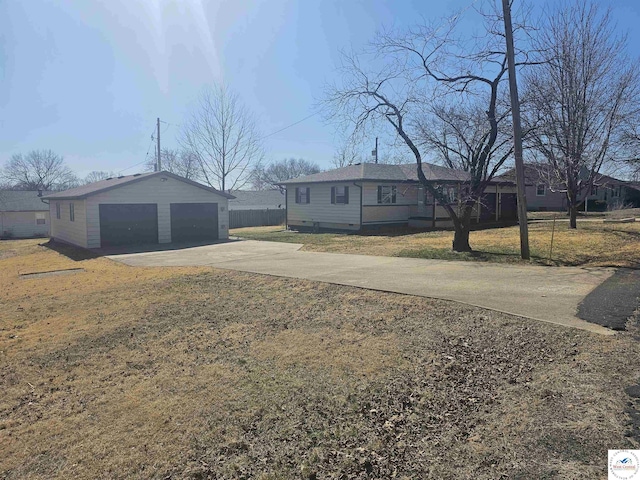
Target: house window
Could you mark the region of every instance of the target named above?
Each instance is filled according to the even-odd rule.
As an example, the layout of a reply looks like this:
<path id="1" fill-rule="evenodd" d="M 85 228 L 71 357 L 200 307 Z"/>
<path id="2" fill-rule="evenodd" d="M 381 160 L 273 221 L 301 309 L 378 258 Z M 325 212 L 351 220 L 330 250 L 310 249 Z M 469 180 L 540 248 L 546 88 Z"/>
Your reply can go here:
<path id="1" fill-rule="evenodd" d="M 377 195 L 378 204 L 396 204 L 397 187 L 395 186 L 379 185 Z"/>
<path id="2" fill-rule="evenodd" d="M 619 195 L 619 187 L 613 187 L 611 196 L 612 198 L 620 196 Z"/>
<path id="3" fill-rule="evenodd" d="M 331 187 L 331 204 L 349 204 L 349 187 L 345 186 L 339 187 Z"/>
<path id="4" fill-rule="evenodd" d="M 598 193 L 598 187 L 596 185 L 592 185 L 591 190 L 591 195 L 597 195 Z"/>
<path id="5" fill-rule="evenodd" d="M 545 196 L 546 194 L 546 186 L 543 184 L 539 184 L 537 185 L 536 196 Z"/>
<path id="6" fill-rule="evenodd" d="M 60 203 L 56 203 L 56 218 L 59 219 L 61 218 L 61 207 Z"/>
<path id="7" fill-rule="evenodd" d="M 35 215 L 36 221 L 36 225 L 45 225 L 46 223 L 46 218 L 44 213 L 40 213 L 38 211 Z"/>
<path id="8" fill-rule="evenodd" d="M 302 204 L 309 204 L 310 202 L 310 187 L 302 188 L 297 187 L 295 191 L 296 195 L 296 198 L 295 203 Z"/>
<path id="9" fill-rule="evenodd" d="M 70 203 L 69 206 L 69 217 L 71 222 L 74 222 L 75 220 L 75 214 L 74 203 Z"/>

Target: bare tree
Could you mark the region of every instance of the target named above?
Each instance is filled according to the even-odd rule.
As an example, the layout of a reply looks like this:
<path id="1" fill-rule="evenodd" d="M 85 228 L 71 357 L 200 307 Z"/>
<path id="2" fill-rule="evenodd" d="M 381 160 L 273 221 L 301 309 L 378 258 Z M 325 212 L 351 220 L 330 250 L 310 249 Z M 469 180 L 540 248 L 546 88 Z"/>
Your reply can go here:
<path id="1" fill-rule="evenodd" d="M 640 88 L 638 63 L 629 58 L 626 53 L 626 38 L 617 34 L 608 10 L 602 13 L 594 3 L 576 1 L 548 14 L 545 27 L 535 41 L 539 49 L 549 52 L 549 61 L 530 71 L 525 77 L 529 108 L 525 109 L 525 117 L 532 131 L 527 142 L 544 164 L 539 173 L 554 190 L 566 193 L 571 228 L 576 228 L 577 208 L 583 193 L 591 188 L 601 168 L 621 154 L 624 128 L 631 118 L 637 119 Z"/>
<path id="2" fill-rule="evenodd" d="M 16 189 L 29 190 L 64 190 L 78 185 L 79 181 L 70 168 L 65 165 L 63 157 L 50 150 L 34 150 L 25 154 L 14 154 L 3 169 L 2 174 L 4 182 Z"/>
<path id="3" fill-rule="evenodd" d="M 161 166 L 162 170 L 167 171 L 191 180 L 199 180 L 202 176 L 200 163 L 196 154 L 187 150 L 161 149 Z M 152 159 L 145 165 L 146 171 L 154 171 L 156 168 L 156 160 Z"/>
<path id="4" fill-rule="evenodd" d="M 84 179 L 84 183 L 87 184 L 93 183 L 113 177 L 115 177 L 118 175 L 114 172 L 102 171 L 91 171 Z"/>
<path id="5" fill-rule="evenodd" d="M 260 163 L 253 168 L 251 176 L 251 181 L 252 187 L 258 190 L 266 190 L 277 189 L 284 193 L 285 189 L 279 182 L 295 178 L 320 172 L 319 166 L 313 162 L 302 159 L 289 158 L 278 162 L 274 162 L 266 166 Z"/>
<path id="6" fill-rule="evenodd" d="M 345 55 L 342 67 L 343 80 L 341 85 L 330 87 L 326 102 L 343 129 L 348 125 L 355 132 L 370 130 L 385 124 L 399 137 L 415 158 L 418 177 L 421 183 L 447 211 L 454 225 L 453 250 L 470 251 L 469 237 L 472 209 L 482 196 L 487 185 L 509 156 L 512 148 L 508 102 L 503 102 L 507 69 L 506 50 L 501 14 L 495 11 L 487 13 L 481 12 L 486 32 L 481 38 L 466 41 L 458 31 L 459 15 L 438 25 L 422 25 L 400 32 L 387 31 L 379 34 L 367 52 Z M 440 163 L 469 173 L 458 206 L 451 204 L 443 189 L 427 180 L 422 169 L 423 155 L 422 149 L 429 151 Z"/>
<path id="7" fill-rule="evenodd" d="M 263 159 L 264 153 L 260 136 L 252 115 L 240 102 L 236 95 L 221 85 L 203 91 L 199 99 L 197 107 L 183 127 L 181 142 L 183 149 L 192 153 L 197 159 L 203 179 L 209 185 L 224 191 L 239 189 L 248 181 L 252 167 Z"/>

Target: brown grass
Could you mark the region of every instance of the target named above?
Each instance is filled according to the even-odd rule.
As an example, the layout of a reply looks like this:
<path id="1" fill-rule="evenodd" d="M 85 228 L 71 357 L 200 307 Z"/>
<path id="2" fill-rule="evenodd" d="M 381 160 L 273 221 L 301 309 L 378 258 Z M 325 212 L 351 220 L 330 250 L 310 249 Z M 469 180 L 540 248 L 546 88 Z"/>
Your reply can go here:
<path id="1" fill-rule="evenodd" d="M 603 337 L 445 302 L 318 283 L 201 268 L 131 268 L 100 258 L 74 261 L 33 241 L 0 241 L 0 304 L 0 478 L 392 478 L 605 478 L 606 448 L 638 447 L 626 436 L 624 387 L 637 381 L 640 370 L 640 348 L 632 333 Z M 24 279 L 18 272 L 83 267 L 86 271 L 70 275 Z"/>
<path id="2" fill-rule="evenodd" d="M 282 227 L 256 227 L 231 230 L 232 235 L 250 239 L 302 243 L 305 250 L 326 252 L 442 259 L 521 263 L 519 255 L 519 228 L 515 226 L 474 231 L 470 233 L 470 242 L 474 252 L 470 254 L 460 254 L 451 251 L 452 231 L 419 232 L 415 231 L 391 232 L 377 234 L 359 235 L 335 233 L 313 234 L 284 231 Z M 551 221 L 530 223 L 529 236 L 532 259 L 531 263 L 544 265 L 640 267 L 640 222 L 621 224 L 605 224 L 601 221 L 582 221 L 576 230 L 569 229 L 566 221 L 558 220 L 553 235 L 553 249 L 549 258 L 553 226 Z"/>

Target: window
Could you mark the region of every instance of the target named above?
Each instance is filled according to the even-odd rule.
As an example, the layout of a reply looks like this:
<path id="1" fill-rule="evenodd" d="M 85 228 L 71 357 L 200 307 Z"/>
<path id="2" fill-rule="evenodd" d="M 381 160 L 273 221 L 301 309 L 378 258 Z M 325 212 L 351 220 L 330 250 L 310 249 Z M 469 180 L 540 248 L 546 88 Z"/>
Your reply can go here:
<path id="1" fill-rule="evenodd" d="M 546 194 L 546 186 L 543 184 L 539 184 L 537 185 L 536 196 L 545 196 Z"/>
<path id="2" fill-rule="evenodd" d="M 74 222 L 75 220 L 75 214 L 74 203 L 70 203 L 69 206 L 69 217 L 71 222 Z"/>
<path id="3" fill-rule="evenodd" d="M 597 195 L 598 193 L 598 187 L 596 185 L 592 185 L 591 190 L 591 195 Z"/>
<path id="4" fill-rule="evenodd" d="M 56 218 L 59 219 L 61 218 L 61 207 L 60 203 L 56 203 Z"/>
<path id="5" fill-rule="evenodd" d="M 397 187 L 395 186 L 379 185 L 377 195 L 378 204 L 395 204 L 396 202 Z"/>
<path id="6" fill-rule="evenodd" d="M 620 196 L 619 195 L 619 187 L 613 187 L 612 190 L 611 196 L 612 198 Z"/>
<path id="7" fill-rule="evenodd" d="M 302 204 L 309 204 L 310 202 L 310 187 L 302 188 L 297 187 L 295 191 L 296 195 L 295 203 Z"/>
<path id="8" fill-rule="evenodd" d="M 40 213 L 38 211 L 35 215 L 36 221 L 36 225 L 45 225 L 46 223 L 46 218 L 44 213 Z"/>
<path id="9" fill-rule="evenodd" d="M 339 187 L 331 187 L 331 204 L 349 204 L 349 187 L 343 186 Z"/>

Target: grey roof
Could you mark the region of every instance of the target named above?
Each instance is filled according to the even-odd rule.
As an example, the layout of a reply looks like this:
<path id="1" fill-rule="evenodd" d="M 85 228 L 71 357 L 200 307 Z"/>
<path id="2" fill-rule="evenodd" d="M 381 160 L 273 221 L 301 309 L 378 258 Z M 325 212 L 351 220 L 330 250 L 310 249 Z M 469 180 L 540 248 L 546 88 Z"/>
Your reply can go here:
<path id="1" fill-rule="evenodd" d="M 42 202 L 40 197 L 38 195 L 39 191 L 20 191 L 2 190 L 0 193 L 0 211 L 48 211 L 49 209 L 48 205 Z M 43 195 L 45 195 L 52 192 L 43 192 Z"/>
<path id="2" fill-rule="evenodd" d="M 232 210 L 265 209 L 269 208 L 270 209 L 284 208 L 285 204 L 285 195 L 278 190 L 252 191 L 246 191 L 238 190 L 233 192 L 235 198 L 229 201 L 229 209 Z"/>
<path id="3" fill-rule="evenodd" d="M 297 178 L 281 182 L 283 185 L 294 184 L 329 182 L 352 181 L 377 181 L 400 182 L 418 182 L 417 167 L 415 163 L 397 165 L 362 163 Z M 422 162 L 422 170 L 429 181 L 469 181 L 469 173 L 461 170 L 452 169 Z"/>
<path id="4" fill-rule="evenodd" d="M 81 199 L 99 193 L 156 176 L 167 176 L 226 197 L 230 199 L 234 198 L 234 196 L 185 178 L 166 171 L 154 172 L 115 177 L 88 184 L 61 192 L 50 194 L 45 197 L 47 199 Z"/>
<path id="5" fill-rule="evenodd" d="M 524 165 L 525 179 L 526 185 L 535 185 L 539 183 L 546 183 L 545 176 L 540 172 L 550 171 L 550 167 L 545 164 L 535 164 L 529 163 Z M 608 186 L 629 185 L 630 182 L 626 182 L 604 174 L 597 173 L 594 177 L 594 183 L 599 186 Z M 515 183 L 516 179 L 515 168 L 511 168 L 501 175 L 494 177 L 494 181 L 506 181 Z"/>

